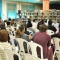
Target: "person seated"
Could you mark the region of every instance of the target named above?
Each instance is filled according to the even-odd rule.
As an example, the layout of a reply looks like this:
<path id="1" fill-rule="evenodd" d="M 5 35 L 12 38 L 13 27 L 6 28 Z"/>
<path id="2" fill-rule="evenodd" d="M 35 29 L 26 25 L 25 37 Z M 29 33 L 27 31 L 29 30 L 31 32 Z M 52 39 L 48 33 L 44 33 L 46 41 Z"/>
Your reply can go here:
<path id="1" fill-rule="evenodd" d="M 6 30 L 7 32 L 6 26 L 5 28 L 5 23 L 3 22 L 1 23 L 0 24 L 0 30 Z M 8 34 L 8 41 L 11 45 L 12 43 L 10 41 L 9 32 Z"/>
<path id="2" fill-rule="evenodd" d="M 52 35 L 51 34 L 51 38 L 56 37 L 60 38 L 60 22 L 58 28 L 59 29 L 58 32 Z"/>
<path id="3" fill-rule="evenodd" d="M 45 24 L 41 24 L 39 27 L 40 32 L 35 33 L 34 36 L 33 41 L 38 44 L 40 44 L 43 48 L 43 56 L 44 58 L 48 58 L 48 60 L 50 60 L 51 59 L 52 60 L 52 50 L 50 51 L 49 47 L 51 46 L 51 38 L 46 32 L 46 31 L 48 28 Z"/>
<path id="4" fill-rule="evenodd" d="M 13 52 L 12 47 L 8 42 L 8 34 L 7 30 L 3 30 L 5 29 L 1 30 L 0 31 L 0 46 L 5 49 L 10 50 Z M 19 60 L 18 56 L 15 54 L 13 56 L 14 60 Z"/>
<path id="5" fill-rule="evenodd" d="M 36 20 L 38 19 L 34 19 L 32 23 L 32 28 L 36 31 L 34 32 L 39 32 L 39 30 L 37 28 L 37 21 Z"/>
<path id="6" fill-rule="evenodd" d="M 12 50 L 12 46 L 8 43 L 8 32 L 7 31 L 3 29 L 4 30 L 0 30 L 0 46 L 1 46 L 5 49 L 7 49 Z"/>
<path id="7" fill-rule="evenodd" d="M 37 29 L 39 30 L 39 26 L 42 24 L 44 24 L 44 20 L 40 20 L 42 21 L 39 21 L 37 25 Z"/>
<path id="8" fill-rule="evenodd" d="M 11 21 L 11 18 L 9 16 L 8 20 Z"/>
<path id="9" fill-rule="evenodd" d="M 3 21 L 1 24 L 0 22 L 0 29 L 6 29 L 5 24 Z"/>
<path id="10" fill-rule="evenodd" d="M 6 20 L 5 21 L 4 20 L 5 24 L 6 27 L 10 26 L 10 21 Z"/>
<path id="11" fill-rule="evenodd" d="M 33 36 L 35 32 L 36 31 L 32 28 L 32 24 L 30 19 L 29 18 L 27 25 L 27 31 L 29 31 L 32 35 Z"/>
<path id="12" fill-rule="evenodd" d="M 36 20 L 38 19 L 34 19 L 32 23 L 33 26 L 31 27 L 35 29 L 37 28 L 37 24 Z"/>
<path id="13" fill-rule="evenodd" d="M 14 20 L 11 20 L 10 25 L 13 26 L 14 24 Z"/>
<path id="14" fill-rule="evenodd" d="M 56 32 L 57 30 L 52 24 L 52 20 L 49 20 L 48 23 L 48 29 L 52 30 L 52 31 Z"/>
<path id="15" fill-rule="evenodd" d="M 24 33 L 25 31 L 25 27 L 22 25 L 20 25 L 18 29 L 16 31 L 16 37 L 18 38 L 22 38 L 28 41 L 29 42 L 31 38 L 32 40 L 32 37 L 31 36 Z"/>
<path id="16" fill-rule="evenodd" d="M 30 35 L 29 31 L 27 31 L 27 24 L 25 23 L 21 24 L 24 25 L 25 29 L 25 32 L 24 33 L 28 35 Z"/>

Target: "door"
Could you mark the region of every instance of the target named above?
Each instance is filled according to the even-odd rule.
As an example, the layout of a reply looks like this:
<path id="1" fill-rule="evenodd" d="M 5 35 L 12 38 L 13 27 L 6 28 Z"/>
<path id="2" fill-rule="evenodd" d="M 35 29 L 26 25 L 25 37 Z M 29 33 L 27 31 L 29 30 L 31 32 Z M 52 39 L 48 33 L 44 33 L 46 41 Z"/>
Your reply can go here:
<path id="1" fill-rule="evenodd" d="M 8 4 L 7 7 L 7 12 L 8 14 L 7 13 L 8 18 L 15 19 L 16 17 L 16 4 Z"/>

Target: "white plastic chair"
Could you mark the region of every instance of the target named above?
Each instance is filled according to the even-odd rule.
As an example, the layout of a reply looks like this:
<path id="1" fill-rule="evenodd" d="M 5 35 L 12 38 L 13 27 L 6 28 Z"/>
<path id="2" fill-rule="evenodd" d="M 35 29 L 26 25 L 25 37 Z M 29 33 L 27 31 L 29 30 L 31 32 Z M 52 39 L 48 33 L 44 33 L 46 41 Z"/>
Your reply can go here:
<path id="1" fill-rule="evenodd" d="M 40 58 L 34 56 L 29 53 L 29 44 L 25 39 L 20 38 L 16 38 L 16 40 L 17 40 L 20 47 L 20 49 L 19 53 L 20 53 L 23 60 L 40 60 Z M 25 41 L 27 45 L 26 48 L 27 46 L 27 51 L 28 51 L 26 54 L 25 52 L 24 45 L 23 44 Z M 41 59 L 44 60 L 46 59 Z M 47 60 L 48 60 L 48 59 L 47 58 Z"/>
<path id="2" fill-rule="evenodd" d="M 20 48 L 20 52 L 26 53 L 26 52 L 24 48 L 24 43 L 26 43 L 26 47 L 27 53 L 29 53 L 28 50 L 29 45 L 27 41 L 24 39 L 20 38 L 16 38 L 16 40 L 18 43 Z"/>
<path id="3" fill-rule="evenodd" d="M 5 51 L 4 48 L 3 49 L 1 45 L 0 47 L 0 59 L 3 60 L 9 60 L 8 57 L 8 56 Z"/>
<path id="4" fill-rule="evenodd" d="M 37 47 L 39 47 L 41 51 L 40 50 L 41 56 L 42 59 L 43 57 L 43 47 L 42 46 L 38 44 L 33 42 L 29 42 L 29 43 L 32 53 L 33 56 L 38 57 L 37 52 Z"/>
<path id="5" fill-rule="evenodd" d="M 11 26 L 12 31 L 14 31 L 14 26 Z"/>
<path id="6" fill-rule="evenodd" d="M 12 49 L 17 52 L 19 50 L 15 48 L 18 48 L 16 47 L 14 42 L 15 36 L 9 35 L 10 36 L 10 40 L 12 43 Z"/>
<path id="7" fill-rule="evenodd" d="M 46 30 L 46 33 L 49 35 L 53 35 L 54 33 L 54 31 L 50 30 Z"/>
<path id="8" fill-rule="evenodd" d="M 35 32 L 39 32 L 39 31 L 36 27 Z"/>
<path id="9" fill-rule="evenodd" d="M 27 29 L 27 30 L 30 34 L 32 37 L 34 35 L 33 31 Z"/>
<path id="10" fill-rule="evenodd" d="M 8 57 L 8 60 L 14 60 L 13 56 L 13 52 L 12 52 L 9 50 L 4 50 L 6 53 Z"/>
<path id="11" fill-rule="evenodd" d="M 55 45 L 55 52 L 53 53 L 60 53 L 60 39 L 55 37 L 56 38 L 53 38 Z"/>
<path id="12" fill-rule="evenodd" d="M 31 48 L 32 51 L 33 49 L 32 54 L 33 55 L 29 54 L 24 54 L 23 58 L 25 59 L 23 60 L 49 60 L 47 59 L 43 59 L 43 49 L 41 45 L 40 47 L 40 45 L 33 42 L 29 42 L 29 44 Z M 37 46 L 41 48 L 41 58 L 38 58 L 37 55 L 36 48 Z M 30 50 L 30 49 L 29 48 L 29 50 Z"/>
<path id="13" fill-rule="evenodd" d="M 54 37 L 53 40 L 55 44 L 55 46 L 54 57 L 56 56 L 58 59 L 59 60 L 60 60 L 60 39 L 56 37 Z"/>
<path id="14" fill-rule="evenodd" d="M 8 56 L 9 60 L 14 60 L 14 53 L 17 57 L 18 55 L 18 59 L 21 60 L 21 56 L 17 53 L 11 50 L 9 50 L 5 49 L 5 51 Z"/>
<path id="15" fill-rule="evenodd" d="M 23 59 L 24 60 L 49 60 L 47 59 L 41 59 L 37 57 L 33 56 L 29 54 L 24 54 Z"/>
<path id="16" fill-rule="evenodd" d="M 29 45 L 27 41 L 24 39 L 20 38 L 16 38 L 16 40 L 18 43 L 18 47 L 19 51 L 18 51 L 22 58 L 22 60 L 26 58 L 24 58 L 25 54 L 27 57 L 26 53 L 27 55 L 29 53 L 28 49 Z M 26 50 L 25 51 L 24 44 L 25 42 L 26 44 L 25 48 L 26 46 Z"/>
<path id="17" fill-rule="evenodd" d="M 24 54 L 23 59 L 26 60 L 44 60 L 33 56 L 29 54 Z"/>

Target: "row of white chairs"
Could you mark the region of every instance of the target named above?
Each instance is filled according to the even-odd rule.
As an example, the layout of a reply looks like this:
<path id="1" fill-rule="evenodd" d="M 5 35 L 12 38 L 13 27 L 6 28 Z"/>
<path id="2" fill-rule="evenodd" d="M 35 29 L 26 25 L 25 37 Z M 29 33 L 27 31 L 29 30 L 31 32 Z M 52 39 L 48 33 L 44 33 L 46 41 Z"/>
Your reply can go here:
<path id="1" fill-rule="evenodd" d="M 17 53 L 13 51 L 10 51 L 10 50 L 6 50 L 4 48 L 0 46 L 0 58 L 1 60 L 15 60 L 13 59 L 13 55 L 16 54 L 19 57 L 19 60 L 23 60 L 21 59 L 20 53 L 23 57 L 24 60 L 31 60 L 32 59 L 32 60 L 39 60 L 40 59 L 40 60 L 48 60 L 48 59 L 45 59 L 43 58 L 43 49 L 42 46 L 33 42 L 30 42 L 28 43 L 26 40 L 20 38 L 16 38 L 17 42 L 19 43 L 19 46 L 20 46 L 20 50 L 19 50 L 20 54 Z M 60 39 L 59 38 L 53 38 L 54 42 L 55 42 L 55 52 L 54 52 L 55 55 L 56 53 L 60 53 Z M 41 50 L 41 58 L 38 58 L 36 48 L 37 46 L 40 47 Z M 28 53 L 25 53 L 24 45 L 23 44 L 25 42 L 27 43 L 27 51 L 28 51 Z M 31 48 L 31 51 L 32 51 L 32 55 L 29 53 L 29 48 Z M 14 36 L 10 36 L 13 37 L 12 39 L 15 38 Z M 12 42 L 14 41 L 12 40 Z M 31 46 L 29 47 L 29 46 Z M 14 43 L 13 43 L 14 44 Z M 21 54 L 22 53 L 22 54 Z"/>
<path id="2" fill-rule="evenodd" d="M 14 36 L 11 36 L 12 39 L 14 39 L 15 38 L 17 40 L 20 47 L 20 52 L 22 52 L 25 53 L 24 46 L 23 46 L 23 42 L 26 42 L 27 43 L 27 50 L 29 54 L 29 48 L 31 48 L 32 51 L 32 54 L 33 56 L 38 57 L 38 55 L 37 55 L 37 51 L 36 51 L 37 45 L 41 49 L 41 57 L 43 59 L 43 49 L 42 46 L 33 42 L 28 42 L 25 40 L 21 38 L 16 38 Z M 52 39 L 54 44 L 55 44 L 55 52 L 54 52 L 54 56 L 56 53 L 60 53 L 60 39 L 55 37 Z M 13 42 L 13 41 L 12 41 Z M 13 44 L 14 44 L 14 43 Z M 15 46 L 14 47 L 15 47 Z"/>
<path id="3" fill-rule="evenodd" d="M 44 60 L 49 60 L 47 58 L 45 59 L 43 57 L 43 47 L 40 45 L 36 43 L 32 42 L 28 42 L 24 39 L 20 38 L 15 38 L 14 36 L 10 36 L 12 43 L 13 48 L 14 46 L 14 50 L 16 50 L 16 48 L 14 44 L 14 38 L 18 43 L 19 47 L 18 50 L 22 57 L 23 55 L 24 59 L 25 60 L 25 59 L 30 60 L 29 58 L 32 58 L 30 59 L 35 58 L 33 60 L 36 58 L 37 60 L 41 59 Z M 40 58 L 38 56 L 36 48 L 37 49 L 38 46 L 40 50 L 40 56 L 41 54 Z M 25 47 L 24 45 L 25 42 Z"/>
<path id="4" fill-rule="evenodd" d="M 22 44 L 23 44 L 23 42 L 27 42 L 27 41 L 25 41 L 24 39 L 19 39 L 18 37 L 16 40 L 18 41 L 20 48 L 20 51 L 19 50 L 20 54 L 18 54 L 17 53 L 9 50 L 6 50 L 1 47 L 0 47 L 0 57 L 1 57 L 1 60 L 15 60 L 13 59 L 13 56 L 16 53 L 16 55 L 18 55 L 19 56 L 19 60 L 21 60 L 20 54 L 21 54 L 22 51 L 22 54 L 23 54 L 23 58 L 24 60 L 30 60 L 31 58 L 32 60 L 39 60 L 40 58 L 36 57 L 36 54 L 35 53 L 36 53 L 35 47 L 34 50 L 32 51 L 33 52 L 33 55 L 30 54 L 28 53 L 26 54 L 24 48 Z M 34 46 L 38 46 L 41 47 L 41 60 L 47 60 L 47 59 L 43 59 L 43 49 L 42 46 L 40 46 L 38 44 L 36 45 L 36 43 L 33 43 L 32 41 L 31 46 L 33 44 Z M 22 43 L 21 45 L 20 43 Z M 33 51 L 35 51 L 34 53 Z M 28 44 L 27 44 L 28 45 Z M 27 46 L 28 47 L 28 46 Z M 34 54 L 35 54 L 35 55 Z"/>

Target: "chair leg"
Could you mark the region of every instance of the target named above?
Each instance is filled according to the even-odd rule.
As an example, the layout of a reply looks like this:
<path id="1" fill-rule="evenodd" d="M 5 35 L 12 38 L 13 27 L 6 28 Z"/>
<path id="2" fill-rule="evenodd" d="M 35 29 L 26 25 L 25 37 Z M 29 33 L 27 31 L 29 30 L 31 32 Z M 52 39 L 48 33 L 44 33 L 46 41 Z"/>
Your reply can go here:
<path id="1" fill-rule="evenodd" d="M 54 53 L 54 60 L 58 60 L 56 53 Z"/>
<path id="2" fill-rule="evenodd" d="M 54 57 L 54 60 L 58 60 L 58 58 L 56 57 Z"/>

